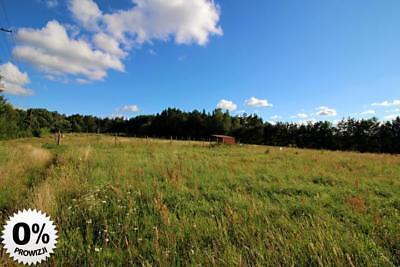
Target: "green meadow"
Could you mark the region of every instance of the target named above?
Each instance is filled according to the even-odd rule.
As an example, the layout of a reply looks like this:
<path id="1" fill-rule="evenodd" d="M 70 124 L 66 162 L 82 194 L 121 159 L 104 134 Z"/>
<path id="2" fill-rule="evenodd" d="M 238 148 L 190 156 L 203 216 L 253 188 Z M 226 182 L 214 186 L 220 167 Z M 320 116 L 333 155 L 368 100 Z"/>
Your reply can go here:
<path id="1" fill-rule="evenodd" d="M 56 146 L 52 137 L 0 141 L 0 226 L 16 211 L 25 208 L 37 208 L 49 214 L 58 226 L 59 238 L 55 253 L 44 266 L 176 266 L 210 265 L 222 266 L 400 266 L 400 157 L 393 155 L 325 151 L 243 145 L 231 146 L 211 146 L 207 143 L 168 141 L 149 139 L 119 138 L 116 144 L 113 137 L 100 135 L 67 135 L 60 146 Z M 4 251 L 0 248 L 0 266 L 15 266 Z"/>

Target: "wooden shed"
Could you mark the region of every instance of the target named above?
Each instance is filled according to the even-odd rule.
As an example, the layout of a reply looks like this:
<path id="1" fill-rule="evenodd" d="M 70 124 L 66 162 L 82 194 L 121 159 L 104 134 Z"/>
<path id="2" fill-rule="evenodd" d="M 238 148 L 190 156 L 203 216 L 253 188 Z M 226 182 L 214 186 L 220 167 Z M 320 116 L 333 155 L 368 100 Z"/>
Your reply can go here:
<path id="1" fill-rule="evenodd" d="M 219 144 L 226 144 L 231 145 L 236 144 L 235 137 L 223 135 L 212 135 L 211 137 Z"/>

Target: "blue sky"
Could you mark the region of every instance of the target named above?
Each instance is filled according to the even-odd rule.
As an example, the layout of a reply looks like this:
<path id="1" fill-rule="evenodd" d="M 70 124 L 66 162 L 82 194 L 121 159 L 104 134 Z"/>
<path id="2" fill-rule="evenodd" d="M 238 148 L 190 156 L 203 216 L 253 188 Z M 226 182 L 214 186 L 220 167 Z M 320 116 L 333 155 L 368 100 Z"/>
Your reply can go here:
<path id="1" fill-rule="evenodd" d="M 258 114 L 266 120 L 300 121 L 307 120 L 336 120 L 346 117 L 377 117 L 384 120 L 400 114 L 400 0 L 305 0 L 301 1 L 291 0 L 234 1 L 230 0 L 187 0 L 184 5 L 178 0 L 165 1 L 161 0 L 71 0 L 67 1 L 45 0 L 2 0 L 8 17 L 0 16 L 0 25 L 15 29 L 14 40 L 3 33 L 1 38 L 0 55 L 3 76 L 14 75 L 18 78 L 9 81 L 5 78 L 7 97 L 15 106 L 23 108 L 42 107 L 68 114 L 80 113 L 100 116 L 154 114 L 168 107 L 175 107 L 188 111 L 195 109 L 210 111 L 217 107 L 229 108 L 233 114 L 244 112 Z M 64 29 L 67 35 L 65 45 L 53 45 L 52 40 L 62 40 L 57 34 L 61 35 Z M 103 36 L 103 42 L 95 42 L 95 35 Z M 109 40 L 113 40 L 119 50 L 115 50 Z M 87 54 L 83 53 L 82 45 L 87 45 Z M 142 14 L 151 14 L 143 19 Z M 38 56 L 31 51 L 39 51 Z"/>

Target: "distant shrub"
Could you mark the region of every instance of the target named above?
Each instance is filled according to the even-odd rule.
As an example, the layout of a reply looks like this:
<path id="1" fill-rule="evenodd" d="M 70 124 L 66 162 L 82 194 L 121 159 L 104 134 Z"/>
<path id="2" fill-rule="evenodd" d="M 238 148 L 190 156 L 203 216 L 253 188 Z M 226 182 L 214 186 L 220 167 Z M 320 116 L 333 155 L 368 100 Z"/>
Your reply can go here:
<path id="1" fill-rule="evenodd" d="M 51 135 L 51 130 L 48 128 L 41 128 L 40 131 L 42 138 L 43 136 L 47 136 Z"/>
<path id="2" fill-rule="evenodd" d="M 49 128 L 39 128 L 41 129 L 36 129 L 32 130 L 32 136 L 35 137 L 42 137 L 47 136 L 51 134 L 51 132 Z"/>

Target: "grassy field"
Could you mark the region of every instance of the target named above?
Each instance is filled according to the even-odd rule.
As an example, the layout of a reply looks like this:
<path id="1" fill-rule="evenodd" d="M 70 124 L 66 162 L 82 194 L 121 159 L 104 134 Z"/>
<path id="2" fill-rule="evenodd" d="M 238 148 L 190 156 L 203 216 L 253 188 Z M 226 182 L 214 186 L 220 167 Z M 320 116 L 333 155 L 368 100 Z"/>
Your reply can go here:
<path id="1" fill-rule="evenodd" d="M 184 265 L 253 266 L 258 265 L 283 266 L 400 266 L 400 156 L 292 149 L 257 146 L 209 147 L 206 143 L 147 140 L 122 138 L 115 145 L 112 137 L 104 136 L 68 135 L 58 148 L 51 138 L 13 140 L 0 142 L 0 226 L 15 210 L 23 208 L 37 208 L 49 213 L 56 222 L 60 235 L 58 249 L 46 265 L 71 266 Z M 14 266 L 4 251 L 0 249 L 0 266 Z"/>

